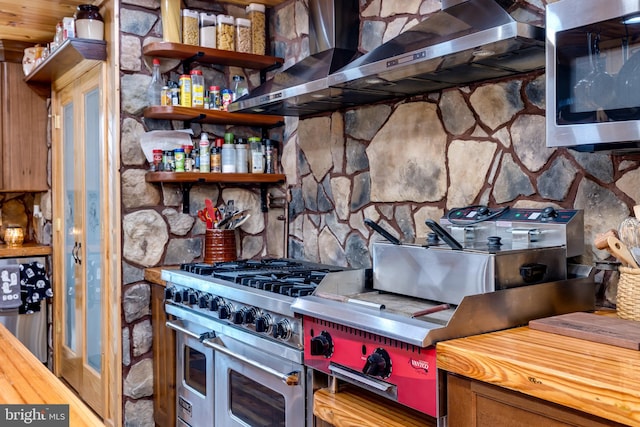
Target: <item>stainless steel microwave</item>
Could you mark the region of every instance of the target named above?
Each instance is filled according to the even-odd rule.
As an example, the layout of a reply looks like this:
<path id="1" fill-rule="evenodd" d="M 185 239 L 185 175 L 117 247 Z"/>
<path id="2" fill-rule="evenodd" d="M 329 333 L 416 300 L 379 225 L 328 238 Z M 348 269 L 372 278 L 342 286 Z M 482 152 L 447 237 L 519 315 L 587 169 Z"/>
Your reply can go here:
<path id="1" fill-rule="evenodd" d="M 546 137 L 547 147 L 571 147 L 581 151 L 635 152 L 640 151 L 640 0 L 561 0 L 546 6 Z"/>

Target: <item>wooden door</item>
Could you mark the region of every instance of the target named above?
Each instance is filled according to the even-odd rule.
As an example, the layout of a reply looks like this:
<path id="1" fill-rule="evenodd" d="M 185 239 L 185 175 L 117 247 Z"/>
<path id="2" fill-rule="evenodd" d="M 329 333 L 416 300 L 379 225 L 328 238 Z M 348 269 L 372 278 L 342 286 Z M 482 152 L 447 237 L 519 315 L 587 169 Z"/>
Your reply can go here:
<path id="1" fill-rule="evenodd" d="M 56 330 L 54 340 L 56 372 L 100 415 L 104 416 L 104 355 L 102 338 L 104 333 L 103 298 L 104 291 L 103 244 L 103 207 L 104 195 L 103 186 L 105 169 L 102 165 L 104 146 L 102 119 L 101 66 L 97 66 L 55 93 L 53 105 L 54 119 L 54 192 L 55 229 L 54 234 L 54 274 L 57 280 L 57 295 L 63 296 L 54 303 Z"/>

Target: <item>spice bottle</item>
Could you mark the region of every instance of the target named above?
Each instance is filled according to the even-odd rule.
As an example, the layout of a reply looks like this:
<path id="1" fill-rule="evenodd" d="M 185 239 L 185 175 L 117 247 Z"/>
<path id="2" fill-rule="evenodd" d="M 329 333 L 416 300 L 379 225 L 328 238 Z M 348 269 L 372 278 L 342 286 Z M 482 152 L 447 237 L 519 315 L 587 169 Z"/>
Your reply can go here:
<path id="1" fill-rule="evenodd" d="M 184 144 L 182 147 L 185 153 L 185 167 L 184 165 L 185 172 L 191 172 L 193 169 L 192 148 L 192 146 L 188 144 Z"/>
<path id="2" fill-rule="evenodd" d="M 265 151 L 265 173 L 271 174 L 276 173 L 277 169 L 277 142 L 269 139 L 264 139 Z"/>
<path id="3" fill-rule="evenodd" d="M 187 9 L 182 9 L 182 34 L 183 44 L 194 45 L 199 45 L 199 12 Z"/>
<path id="4" fill-rule="evenodd" d="M 233 102 L 233 96 L 234 92 L 230 89 L 223 89 L 221 92 L 221 102 L 222 100 L 221 110 L 226 111 L 229 104 Z"/>
<path id="5" fill-rule="evenodd" d="M 174 150 L 175 168 L 175 172 L 185 172 L 185 152 L 183 148 L 176 148 Z"/>
<path id="6" fill-rule="evenodd" d="M 264 173 L 264 158 L 262 148 L 261 139 L 258 137 L 250 137 L 249 141 L 251 152 L 251 173 Z"/>
<path id="7" fill-rule="evenodd" d="M 259 55 L 265 55 L 266 51 L 266 30 L 265 9 L 265 5 L 256 3 L 250 3 L 246 9 L 247 16 L 251 22 L 251 31 L 252 53 Z"/>
<path id="8" fill-rule="evenodd" d="M 235 148 L 233 134 L 229 133 L 225 133 L 224 143 L 221 150 L 222 172 L 225 173 L 236 173 L 236 150 Z"/>
<path id="9" fill-rule="evenodd" d="M 204 47 L 216 48 L 216 23 L 217 19 L 215 14 L 204 12 L 199 13 L 200 21 L 200 45 Z"/>
<path id="10" fill-rule="evenodd" d="M 234 20 L 234 16 L 224 15 L 218 15 L 217 20 L 217 32 L 216 41 L 217 49 L 234 51 L 235 47 Z"/>
<path id="11" fill-rule="evenodd" d="M 248 147 L 247 140 L 239 137 L 236 141 L 236 173 L 248 173 Z"/>
<path id="12" fill-rule="evenodd" d="M 191 97 L 192 93 L 191 82 L 191 75 L 182 74 L 179 79 L 180 95 L 180 106 L 187 107 L 192 107 L 192 101 Z"/>
<path id="13" fill-rule="evenodd" d="M 221 150 L 224 142 L 223 138 L 215 138 L 215 145 L 211 151 L 211 172 L 222 172 Z"/>
<path id="14" fill-rule="evenodd" d="M 209 90 L 210 108 L 210 109 L 217 110 L 221 110 L 222 106 L 222 102 L 220 88 L 219 86 L 210 86 Z"/>
<path id="15" fill-rule="evenodd" d="M 164 85 L 161 73 L 160 72 L 160 61 L 158 58 L 154 58 L 152 63 L 153 65 L 151 81 L 150 82 L 147 89 L 147 101 L 149 106 L 157 106 L 162 105 L 162 100 L 161 98 Z"/>
<path id="16" fill-rule="evenodd" d="M 243 53 L 251 53 L 252 49 L 251 44 L 251 21 L 247 19 L 243 18 L 236 18 L 235 21 L 236 34 L 235 32 L 236 51 Z"/>
<path id="17" fill-rule="evenodd" d="M 202 133 L 201 138 L 199 144 L 200 156 L 200 172 L 210 172 L 210 155 L 208 135 L 207 133 Z"/>
<path id="18" fill-rule="evenodd" d="M 192 70 L 191 73 L 192 100 L 192 107 L 197 108 L 204 108 L 204 78 L 201 70 Z"/>

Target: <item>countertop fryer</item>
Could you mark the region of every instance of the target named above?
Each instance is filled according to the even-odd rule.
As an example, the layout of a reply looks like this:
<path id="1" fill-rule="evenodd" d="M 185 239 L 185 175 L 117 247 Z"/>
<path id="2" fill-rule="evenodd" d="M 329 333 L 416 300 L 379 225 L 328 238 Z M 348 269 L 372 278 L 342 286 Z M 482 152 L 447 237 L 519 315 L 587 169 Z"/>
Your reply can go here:
<path id="1" fill-rule="evenodd" d="M 385 241 L 374 242 L 372 248 L 373 268 L 329 273 L 311 295 L 298 297 L 292 306 L 293 312 L 303 315 L 305 365 L 433 416 L 438 417 L 435 344 L 440 341 L 524 325 L 530 320 L 576 311 L 586 311 L 595 309 L 595 287 L 590 267 L 568 264 L 568 258 L 579 254 L 584 244 L 582 212 L 574 210 L 530 209 L 491 210 L 471 207 L 451 213 L 431 229 L 435 231 L 425 241 L 408 244 L 396 244 Z"/>

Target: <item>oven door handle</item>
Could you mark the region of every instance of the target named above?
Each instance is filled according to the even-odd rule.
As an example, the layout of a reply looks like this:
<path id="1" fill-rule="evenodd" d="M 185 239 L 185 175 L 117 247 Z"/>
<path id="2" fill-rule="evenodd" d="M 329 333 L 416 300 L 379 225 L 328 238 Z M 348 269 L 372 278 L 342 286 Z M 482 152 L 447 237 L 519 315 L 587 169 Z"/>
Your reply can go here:
<path id="1" fill-rule="evenodd" d="M 359 375 L 348 370 L 339 367 L 332 364 L 330 364 L 329 369 L 334 375 L 340 375 L 349 379 L 354 380 L 368 386 L 385 393 L 389 391 L 393 386 L 383 382 L 368 378 L 362 375 Z"/>
<path id="2" fill-rule="evenodd" d="M 262 365 L 241 355 L 234 353 L 222 345 L 219 344 L 210 339 L 204 339 L 202 343 L 220 353 L 236 359 L 245 364 L 267 373 L 268 374 L 280 379 L 284 383 L 289 386 L 298 386 L 300 379 L 300 371 L 294 371 L 287 374 L 283 374 L 271 368 Z"/>
<path id="3" fill-rule="evenodd" d="M 178 332 L 182 333 L 195 339 L 199 341 L 202 341 L 202 336 L 199 334 L 193 332 L 184 327 L 182 324 L 174 321 L 166 321 L 166 326 Z"/>

